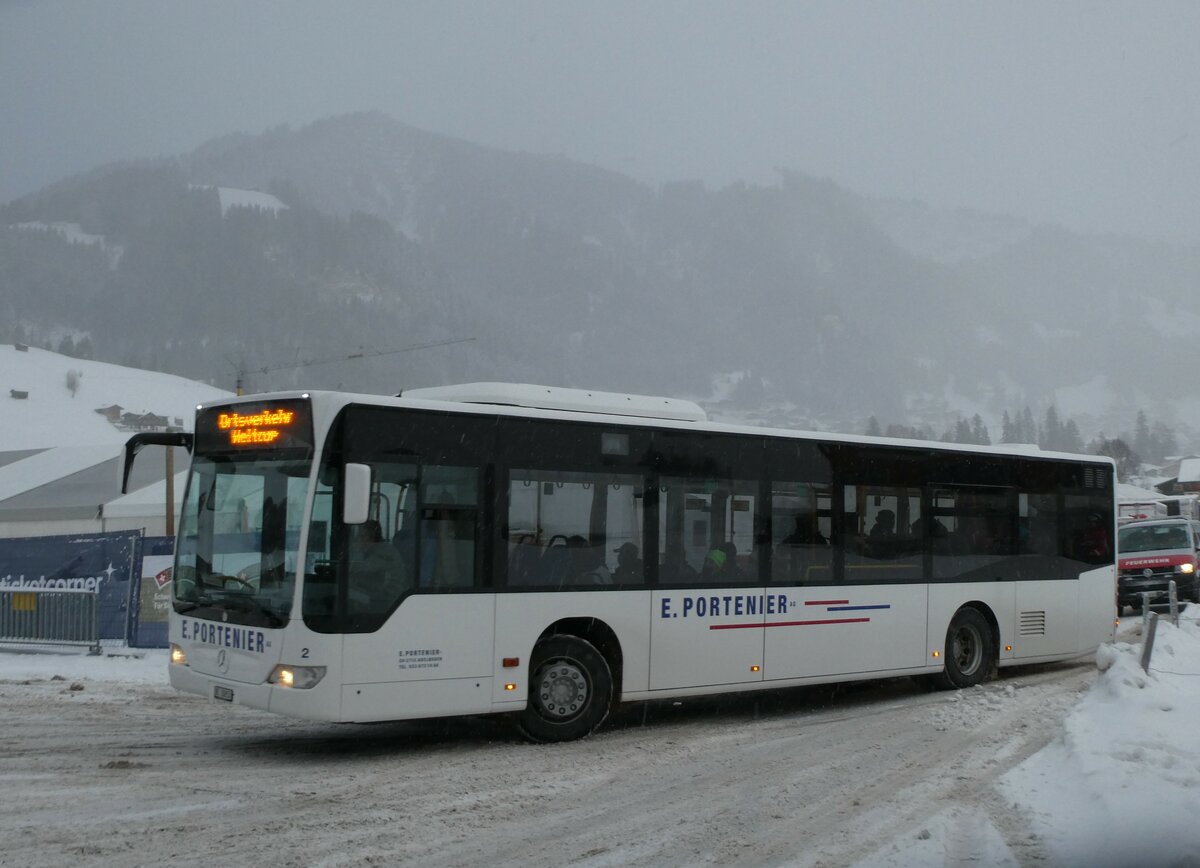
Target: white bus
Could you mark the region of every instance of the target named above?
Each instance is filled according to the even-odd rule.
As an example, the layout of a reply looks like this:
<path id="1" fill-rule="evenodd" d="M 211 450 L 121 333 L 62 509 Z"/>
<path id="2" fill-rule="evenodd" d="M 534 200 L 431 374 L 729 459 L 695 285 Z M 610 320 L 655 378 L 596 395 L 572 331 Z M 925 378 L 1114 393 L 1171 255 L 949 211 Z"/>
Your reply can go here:
<path id="1" fill-rule="evenodd" d="M 319 392 L 249 396 L 198 408 L 194 435 L 137 435 L 127 447 L 127 462 L 147 442 L 187 442 L 195 448 L 178 534 L 170 629 L 170 683 L 183 691 L 305 719 L 358 722 L 510 712 L 533 741 L 563 741 L 588 735 L 622 702 L 899 676 L 922 676 L 950 688 L 977 685 L 999 667 L 1067 659 L 1089 652 L 1114 636 L 1114 467 L 1108 458 L 710 424 L 691 402 L 520 385 L 478 384 L 411 391 L 399 398 Z"/>

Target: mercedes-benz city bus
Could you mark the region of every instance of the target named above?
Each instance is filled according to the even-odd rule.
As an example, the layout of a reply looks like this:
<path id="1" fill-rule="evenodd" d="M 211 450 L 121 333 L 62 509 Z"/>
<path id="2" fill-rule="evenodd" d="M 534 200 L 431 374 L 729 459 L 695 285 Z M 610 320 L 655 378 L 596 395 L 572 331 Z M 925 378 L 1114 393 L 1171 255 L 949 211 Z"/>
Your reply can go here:
<path id="1" fill-rule="evenodd" d="M 530 739 L 561 742 L 591 733 L 617 703 L 884 677 L 921 676 L 951 689 L 979 684 L 998 667 L 1061 660 L 1085 654 L 1114 636 L 1114 463 L 1101 457 L 711 424 L 692 402 L 521 385 L 477 384 L 410 391 L 398 398 L 323 392 L 252 395 L 197 408 L 194 435 L 137 435 L 127 446 L 127 462 L 147 442 L 177 442 L 194 448 L 178 533 L 170 626 L 170 682 L 182 691 L 305 719 L 357 722 L 510 712 Z"/>

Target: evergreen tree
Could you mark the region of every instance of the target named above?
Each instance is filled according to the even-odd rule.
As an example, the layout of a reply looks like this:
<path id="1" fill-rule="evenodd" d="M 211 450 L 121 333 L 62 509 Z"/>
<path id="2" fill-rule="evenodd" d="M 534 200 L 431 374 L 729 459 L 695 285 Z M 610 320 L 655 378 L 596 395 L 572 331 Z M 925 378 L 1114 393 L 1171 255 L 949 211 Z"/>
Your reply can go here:
<path id="1" fill-rule="evenodd" d="M 1019 442 L 1026 443 L 1039 443 L 1039 432 L 1031 410 L 1028 405 L 1023 410 L 1020 418 L 1019 431 Z"/>
<path id="2" fill-rule="evenodd" d="M 1116 465 L 1117 479 L 1121 482 L 1127 482 L 1137 471 L 1141 462 L 1136 453 L 1125 441 L 1119 438 L 1110 439 L 1104 438 L 1102 434 L 1099 439 L 1093 443 L 1090 450 L 1093 454 L 1106 455 L 1114 459 Z"/>
<path id="3" fill-rule="evenodd" d="M 1009 415 L 1007 410 L 1004 410 L 1002 418 L 1002 426 L 1001 443 L 1009 443 L 1020 442 L 1017 436 L 1017 430 Z"/>
<path id="4" fill-rule="evenodd" d="M 1154 451 L 1152 447 L 1150 429 L 1147 417 L 1143 410 L 1139 410 L 1136 417 L 1135 430 L 1132 440 L 1132 448 L 1140 455 L 1149 459 Z"/>
<path id="5" fill-rule="evenodd" d="M 1158 463 L 1164 461 L 1167 456 L 1176 455 L 1180 452 L 1178 442 L 1175 432 L 1159 420 L 1153 424 L 1150 434 L 1149 441 L 1150 445 L 1146 459 Z"/>
<path id="6" fill-rule="evenodd" d="M 1074 419 L 1069 419 L 1062 430 L 1062 444 L 1060 448 L 1064 451 L 1073 452 L 1084 452 L 1084 445 L 1078 427 Z"/>
<path id="7" fill-rule="evenodd" d="M 1055 405 L 1051 404 L 1047 409 L 1041 431 L 1041 435 L 1037 441 L 1039 446 L 1044 449 L 1057 451 L 1061 449 L 1062 435 L 1062 425 Z"/>
<path id="8" fill-rule="evenodd" d="M 869 417 L 869 418 L 865 434 L 868 436 L 881 436 L 883 432 L 878 421 L 874 415 Z"/>
<path id="9" fill-rule="evenodd" d="M 886 436 L 907 439 L 933 439 L 925 433 L 923 429 L 892 423 L 887 428 L 885 432 Z"/>
<path id="10" fill-rule="evenodd" d="M 978 445 L 991 445 L 991 440 L 987 428 L 979 414 L 975 414 L 972 419 L 971 424 L 971 430 L 972 442 Z"/>

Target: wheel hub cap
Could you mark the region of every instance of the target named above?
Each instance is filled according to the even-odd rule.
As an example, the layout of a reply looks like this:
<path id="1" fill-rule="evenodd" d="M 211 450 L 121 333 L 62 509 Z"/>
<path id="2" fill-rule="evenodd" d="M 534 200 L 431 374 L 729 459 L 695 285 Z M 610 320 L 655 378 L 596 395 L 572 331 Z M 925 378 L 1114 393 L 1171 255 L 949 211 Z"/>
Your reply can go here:
<path id="1" fill-rule="evenodd" d="M 955 637 L 953 650 L 959 669 L 965 674 L 970 674 L 978 666 L 981 653 L 981 644 L 973 631 L 968 629 L 961 629 Z"/>
<path id="2" fill-rule="evenodd" d="M 588 696 L 588 683 L 580 668 L 568 662 L 558 662 L 544 668 L 538 689 L 541 704 L 548 715 L 558 718 L 567 718 L 577 713 L 583 708 Z"/>

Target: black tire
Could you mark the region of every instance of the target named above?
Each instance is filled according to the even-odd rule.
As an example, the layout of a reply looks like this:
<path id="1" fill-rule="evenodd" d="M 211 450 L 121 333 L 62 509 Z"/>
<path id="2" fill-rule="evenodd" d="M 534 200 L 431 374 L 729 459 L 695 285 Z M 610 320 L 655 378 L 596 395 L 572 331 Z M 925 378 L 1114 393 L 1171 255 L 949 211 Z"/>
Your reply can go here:
<path id="1" fill-rule="evenodd" d="M 590 642 L 573 636 L 555 635 L 540 641 L 533 650 L 530 666 L 530 682 L 527 708 L 518 717 L 518 725 L 523 734 L 532 741 L 545 743 L 570 741 L 584 737 L 594 731 L 608 716 L 613 701 L 613 681 L 610 668 L 605 658 Z"/>
<path id="2" fill-rule="evenodd" d="M 996 643 L 991 626 L 987 620 L 977 609 L 964 607 L 955 614 L 948 628 L 944 648 L 944 670 L 933 677 L 934 684 L 941 689 L 961 689 L 978 685 L 990 677 L 996 665 Z"/>

